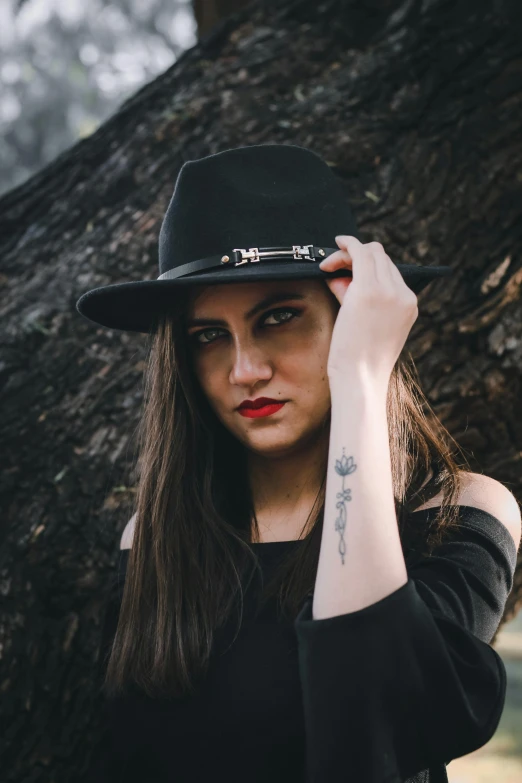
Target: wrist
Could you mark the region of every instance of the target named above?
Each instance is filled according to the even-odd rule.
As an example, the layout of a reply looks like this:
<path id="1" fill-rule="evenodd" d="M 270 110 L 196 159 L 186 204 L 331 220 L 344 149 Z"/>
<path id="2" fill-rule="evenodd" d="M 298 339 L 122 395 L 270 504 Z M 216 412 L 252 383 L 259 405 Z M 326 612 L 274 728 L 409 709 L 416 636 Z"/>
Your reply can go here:
<path id="1" fill-rule="evenodd" d="M 361 369 L 356 369 L 349 372 L 328 372 L 330 391 L 332 399 L 338 397 L 345 398 L 351 395 L 376 398 L 378 399 L 387 398 L 389 383 L 389 378 L 385 380 Z"/>

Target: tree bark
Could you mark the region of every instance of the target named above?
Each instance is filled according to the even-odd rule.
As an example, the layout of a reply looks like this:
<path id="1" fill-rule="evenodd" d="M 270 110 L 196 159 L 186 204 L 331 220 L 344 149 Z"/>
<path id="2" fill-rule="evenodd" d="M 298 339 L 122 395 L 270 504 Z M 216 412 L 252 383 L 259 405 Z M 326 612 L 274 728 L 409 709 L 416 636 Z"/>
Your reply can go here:
<path id="1" fill-rule="evenodd" d="M 520 414 L 522 350 L 521 270 L 515 247 L 520 243 L 522 50 L 519 0 L 481 4 L 435 0 L 325 0 L 261 0 L 220 22 L 164 74 L 142 89 L 95 133 L 58 157 L 51 165 L 0 199 L 1 429 L 2 574 L 1 675 L 2 758 L 3 780 L 77 781 L 97 734 L 98 699 L 92 692 L 106 588 L 116 566 L 120 534 L 131 513 L 135 478 L 133 471 L 134 432 L 138 422 L 147 336 L 95 328 L 77 314 L 74 303 L 85 290 L 105 284 L 158 277 L 156 238 L 182 162 L 243 144 L 278 142 L 308 145 L 326 158 L 344 178 L 365 241 L 380 240 L 394 261 L 452 265 L 455 275 L 433 283 L 419 297 L 420 314 L 409 343 L 432 407 L 468 455 L 472 469 L 499 479 L 522 499 L 522 418 Z M 514 617 L 522 600 L 520 559 L 503 621 Z"/>
<path id="2" fill-rule="evenodd" d="M 193 0 L 193 7 L 198 33 L 198 39 L 201 39 L 209 34 L 219 22 L 249 5 L 250 0 Z"/>

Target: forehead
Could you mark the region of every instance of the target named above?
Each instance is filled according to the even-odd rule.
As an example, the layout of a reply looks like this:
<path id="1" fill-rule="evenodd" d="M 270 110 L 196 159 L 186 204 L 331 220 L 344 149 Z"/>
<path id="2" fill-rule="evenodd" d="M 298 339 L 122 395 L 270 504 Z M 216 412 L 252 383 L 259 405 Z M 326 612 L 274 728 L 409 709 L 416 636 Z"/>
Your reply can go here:
<path id="1" fill-rule="evenodd" d="M 318 284 L 323 285 L 322 281 L 302 279 L 288 279 L 286 280 L 274 280 L 201 286 L 196 286 L 191 290 L 187 306 L 187 313 L 189 317 L 196 315 L 204 310 L 216 307 L 247 307 L 273 294 L 295 293 L 305 297 L 317 291 Z"/>

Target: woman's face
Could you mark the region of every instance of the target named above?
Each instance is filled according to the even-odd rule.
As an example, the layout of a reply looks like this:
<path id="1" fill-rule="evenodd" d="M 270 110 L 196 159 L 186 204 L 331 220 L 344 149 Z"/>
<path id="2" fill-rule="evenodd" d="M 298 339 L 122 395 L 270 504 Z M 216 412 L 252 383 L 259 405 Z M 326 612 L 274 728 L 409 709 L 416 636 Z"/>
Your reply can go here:
<path id="1" fill-rule="evenodd" d="M 327 371 L 327 364 L 330 342 L 339 304 L 322 280 L 299 279 L 213 285 L 193 289 L 187 312 L 187 333 L 189 350 L 195 373 L 212 409 L 223 424 L 245 447 L 260 454 L 284 455 L 298 448 L 317 432 L 330 408 L 330 392 Z M 237 409 L 244 399 L 254 400 L 260 396 L 286 402 L 276 413 L 258 418 L 246 418 Z"/>

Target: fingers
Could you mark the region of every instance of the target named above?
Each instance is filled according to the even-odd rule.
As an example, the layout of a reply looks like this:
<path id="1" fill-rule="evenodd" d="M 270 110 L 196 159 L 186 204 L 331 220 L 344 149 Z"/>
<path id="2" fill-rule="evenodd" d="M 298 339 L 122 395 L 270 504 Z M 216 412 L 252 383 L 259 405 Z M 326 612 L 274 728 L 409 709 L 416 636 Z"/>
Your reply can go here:
<path id="1" fill-rule="evenodd" d="M 319 266 L 326 271 L 333 271 L 345 267 L 347 262 L 352 262 L 352 258 L 345 244 L 346 243 L 340 244 L 340 237 L 336 237 L 334 241 L 339 245 L 340 249 L 332 253 L 320 262 Z"/>
<path id="2" fill-rule="evenodd" d="M 327 272 L 333 272 L 339 269 L 345 269 L 352 270 L 352 277 L 353 275 L 353 270 L 352 259 L 345 250 L 340 250 L 333 253 L 318 264 L 322 271 Z M 329 280 L 326 280 L 327 283 L 337 279 L 348 279 L 345 277 L 341 278 L 333 278 Z"/>
<path id="3" fill-rule="evenodd" d="M 333 258 L 332 265 L 332 269 L 328 268 L 324 271 L 333 271 L 339 268 L 345 267 L 348 257 L 351 261 L 351 266 L 354 279 L 357 279 L 366 286 L 375 286 L 377 282 L 376 260 L 369 249 L 369 245 L 365 245 L 353 236 L 345 235 L 339 235 L 335 237 L 336 242 L 340 247 L 340 251 L 337 251 L 328 257 L 327 261 Z"/>
<path id="4" fill-rule="evenodd" d="M 370 242 L 367 246 L 371 251 L 376 261 L 376 275 L 379 282 L 386 290 L 394 290 L 402 281 L 402 277 L 396 268 L 391 259 L 385 252 L 383 245 L 378 242 Z M 394 271 L 398 274 L 400 280 L 395 276 Z"/>
<path id="5" fill-rule="evenodd" d="M 386 292 L 392 292 L 396 295 L 413 295 L 417 299 L 415 295 L 407 285 L 397 267 L 386 253 L 382 244 L 378 242 L 362 243 L 355 237 L 348 235 L 337 235 L 335 239 L 340 248 L 325 259 L 319 265 L 322 270 L 329 272 L 348 267 L 352 269 L 354 278 L 366 285 L 374 286 L 378 285 Z"/>
<path id="6" fill-rule="evenodd" d="M 389 256 L 385 252 L 382 244 L 375 242 L 369 243 L 372 247 L 372 251 L 377 261 L 377 270 L 378 277 L 388 289 L 393 291 L 395 295 L 417 307 L 418 303 L 417 296 L 407 284 L 397 267 Z"/>
<path id="7" fill-rule="evenodd" d="M 332 253 L 319 263 L 319 267 L 327 271 L 333 271 L 346 266 L 347 262 L 351 264 L 351 258 L 346 250 L 339 250 Z"/>

